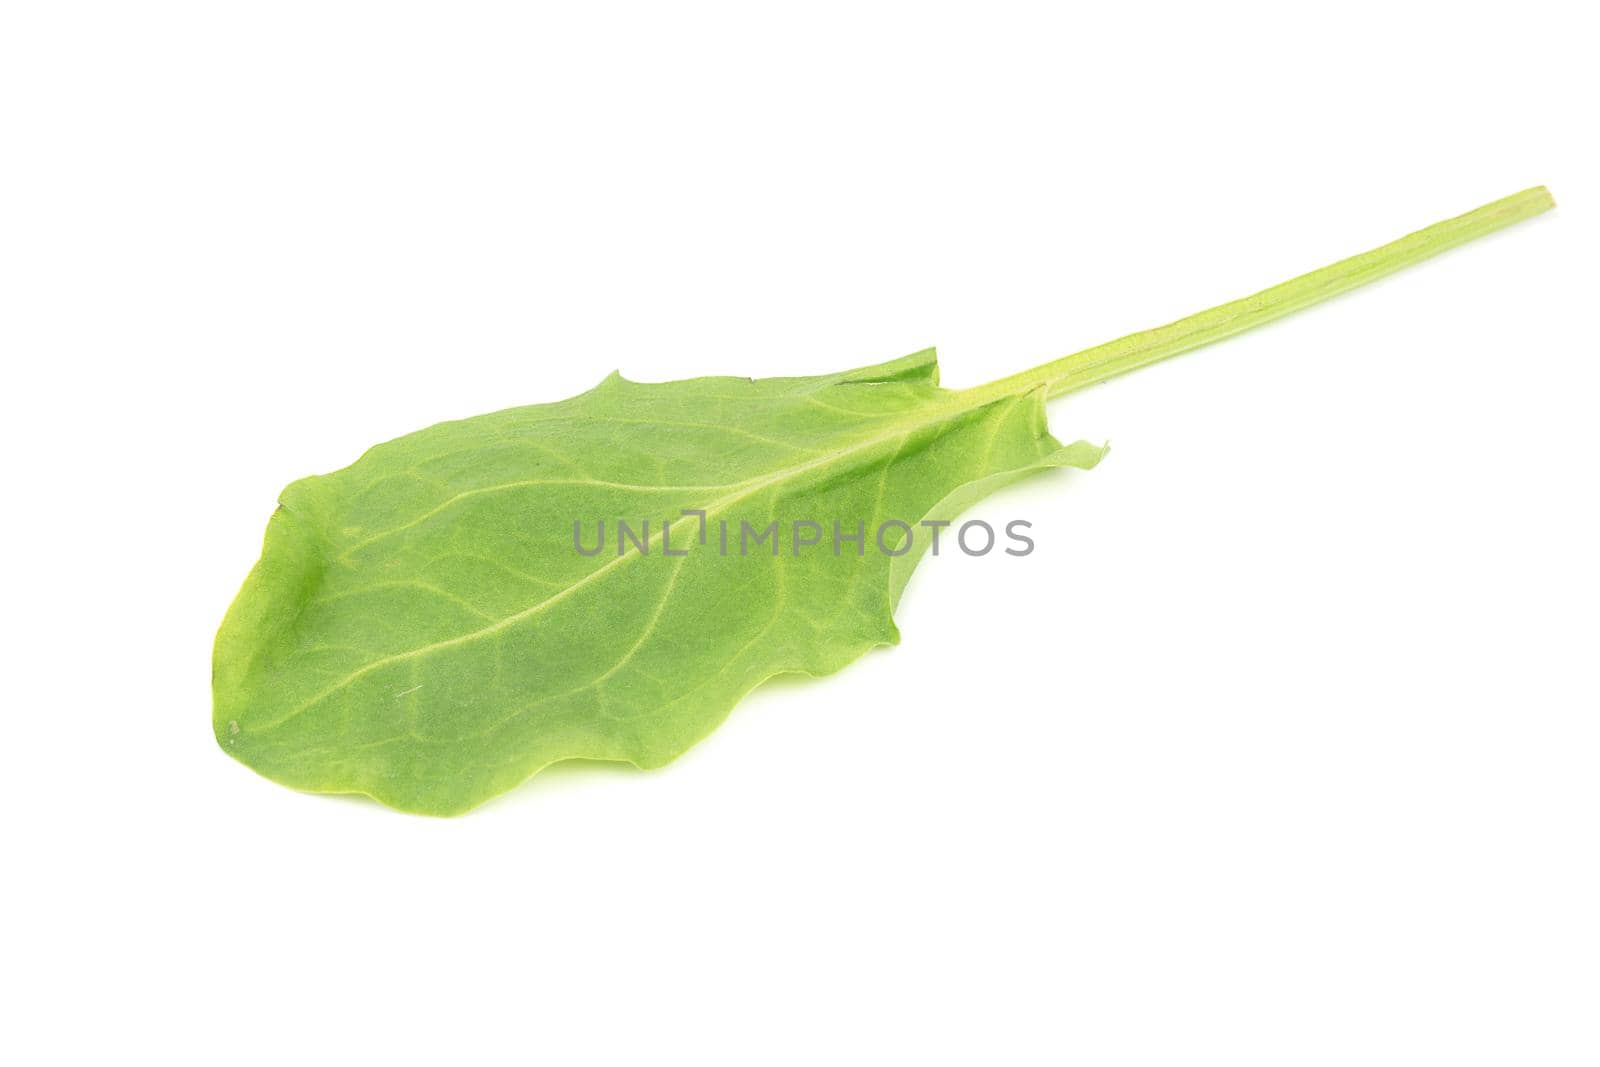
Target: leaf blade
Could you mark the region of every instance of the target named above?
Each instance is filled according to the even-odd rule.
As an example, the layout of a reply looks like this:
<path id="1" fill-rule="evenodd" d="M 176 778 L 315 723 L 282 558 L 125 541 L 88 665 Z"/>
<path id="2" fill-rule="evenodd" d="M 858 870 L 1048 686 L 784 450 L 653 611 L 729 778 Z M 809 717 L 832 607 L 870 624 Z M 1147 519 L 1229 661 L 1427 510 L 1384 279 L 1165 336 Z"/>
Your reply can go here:
<path id="1" fill-rule="evenodd" d="M 745 693 L 776 673 L 831 673 L 876 645 L 894 643 L 894 559 L 864 545 L 860 554 L 821 552 L 722 556 L 697 543 L 682 557 L 634 552 L 587 560 L 566 541 L 573 509 L 642 517 L 691 508 L 705 512 L 708 525 L 761 530 L 775 519 L 842 520 L 841 534 L 858 521 L 869 538 L 885 517 L 915 523 L 962 485 L 1023 476 L 1071 453 L 1048 435 L 1041 393 L 981 401 L 939 389 L 932 350 L 888 363 L 809 379 L 696 379 L 647 387 L 613 377 L 573 400 L 443 425 L 377 448 L 343 471 L 293 484 L 270 525 L 263 557 L 218 635 L 215 725 L 222 746 L 268 777 L 311 791 L 364 793 L 404 810 L 447 815 L 469 809 L 562 758 L 621 760 L 645 767 L 668 763 L 715 727 Z M 723 480 L 685 481 L 707 476 L 706 454 Z M 473 441 L 491 461 L 474 465 Z"/>

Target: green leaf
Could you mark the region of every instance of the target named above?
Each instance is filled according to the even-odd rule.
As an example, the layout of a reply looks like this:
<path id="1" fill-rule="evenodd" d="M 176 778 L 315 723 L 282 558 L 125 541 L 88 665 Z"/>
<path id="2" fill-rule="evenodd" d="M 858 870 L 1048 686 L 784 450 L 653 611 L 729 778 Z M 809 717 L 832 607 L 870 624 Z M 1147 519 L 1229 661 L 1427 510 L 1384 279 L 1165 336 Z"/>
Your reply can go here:
<path id="1" fill-rule="evenodd" d="M 875 645 L 895 643 L 890 556 L 873 545 L 832 544 L 834 518 L 842 535 L 874 534 L 885 519 L 917 523 L 961 486 L 992 485 L 1054 466 L 1091 466 L 1100 450 L 1086 445 L 1064 447 L 1046 431 L 1042 389 L 975 402 L 938 388 L 932 350 L 893 363 L 823 377 L 765 380 L 711 378 L 643 386 L 614 375 L 580 397 L 437 426 L 375 448 L 349 469 L 289 486 L 269 527 L 266 551 L 218 638 L 216 712 L 227 748 L 270 777 L 308 790 L 364 792 L 405 810 L 445 813 L 465 810 L 556 760 L 579 757 L 657 766 L 677 756 L 718 724 L 743 694 L 775 673 L 834 671 Z M 647 548 L 582 556 L 573 544 L 576 519 L 590 548 L 597 522 L 654 520 Z M 679 519 L 672 556 L 664 555 L 659 523 L 689 510 L 705 511 L 708 544 L 698 545 L 699 518 Z M 824 523 L 827 542 L 794 552 L 791 519 Z M 746 555 L 754 535 L 778 519 L 780 531 Z M 725 527 L 735 541 L 727 556 L 717 548 Z"/>
<path id="2" fill-rule="evenodd" d="M 893 606 L 930 539 L 917 523 L 948 519 L 998 487 L 1052 467 L 1092 468 L 1104 450 L 1082 442 L 1064 446 L 1047 431 L 1044 400 L 1280 316 L 1551 206 L 1538 188 L 1251 297 L 970 391 L 940 389 L 933 350 L 837 375 L 755 380 L 720 376 L 645 386 L 613 375 L 582 396 L 435 426 L 374 448 L 349 468 L 289 485 L 268 526 L 263 553 L 220 628 L 214 654 L 214 730 L 223 749 L 271 779 L 312 792 L 363 793 L 404 811 L 457 814 L 511 788 L 554 761 L 581 757 L 659 767 L 705 737 L 749 690 L 778 673 L 831 673 L 875 646 L 897 642 Z M 619 548 L 618 519 L 650 535 Z M 782 543 L 750 541 L 776 521 Z M 608 538 L 598 555 L 589 551 L 602 521 Z M 797 547 L 794 539 L 816 533 L 823 544 Z"/>

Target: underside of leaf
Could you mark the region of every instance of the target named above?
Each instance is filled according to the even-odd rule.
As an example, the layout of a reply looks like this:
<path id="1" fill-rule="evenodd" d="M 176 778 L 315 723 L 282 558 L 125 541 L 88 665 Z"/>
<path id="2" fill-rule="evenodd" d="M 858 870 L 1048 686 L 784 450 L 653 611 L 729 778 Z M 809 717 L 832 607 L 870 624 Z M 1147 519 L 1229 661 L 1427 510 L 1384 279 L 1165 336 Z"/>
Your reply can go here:
<path id="1" fill-rule="evenodd" d="M 613 376 L 580 397 L 436 426 L 374 448 L 349 468 L 288 486 L 268 527 L 263 554 L 223 624 L 215 650 L 215 730 L 224 749 L 270 778 L 307 791 L 364 793 L 402 810 L 452 815 L 505 791 L 551 763 L 571 757 L 664 765 L 708 734 L 748 690 L 778 673 L 832 673 L 874 646 L 898 641 L 891 610 L 925 542 L 896 557 L 871 542 L 883 522 L 945 518 L 1004 484 L 1051 466 L 1092 467 L 1099 449 L 1056 442 L 1045 425 L 1043 388 L 981 401 L 938 388 L 935 353 L 929 350 L 892 362 L 827 376 L 759 380 L 719 377 L 646 385 Z M 644 552 L 610 543 L 595 557 L 576 551 L 573 529 L 652 519 Z M 775 520 L 784 544 L 722 552 L 718 531 L 764 530 Z M 798 553 L 789 540 L 798 519 L 822 526 L 823 544 Z M 834 520 L 845 537 L 864 530 L 866 543 L 833 550 Z M 683 556 L 664 555 L 660 521 L 672 519 L 671 546 Z"/>

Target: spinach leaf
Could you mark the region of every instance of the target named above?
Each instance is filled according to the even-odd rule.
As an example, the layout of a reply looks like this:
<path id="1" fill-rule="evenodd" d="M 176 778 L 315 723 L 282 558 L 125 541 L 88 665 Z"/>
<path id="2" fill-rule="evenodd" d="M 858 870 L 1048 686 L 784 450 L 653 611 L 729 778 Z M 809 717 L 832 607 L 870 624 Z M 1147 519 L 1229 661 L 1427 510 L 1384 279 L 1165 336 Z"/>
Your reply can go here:
<path id="1" fill-rule="evenodd" d="M 290 484 L 268 525 L 263 553 L 221 625 L 214 651 L 214 731 L 224 750 L 271 779 L 306 791 L 366 794 L 400 810 L 441 815 L 464 812 L 564 758 L 607 759 L 651 768 L 671 761 L 714 728 L 746 692 L 779 673 L 825 674 L 898 637 L 892 616 L 899 593 L 939 524 L 998 487 L 1052 467 L 1092 468 L 1104 450 L 1088 443 L 1062 444 L 1047 431 L 1045 400 L 1267 322 L 1554 206 L 1540 186 L 1241 300 L 966 391 L 940 389 L 934 351 L 822 377 L 755 379 L 716 377 L 640 385 L 614 374 L 582 396 L 438 425 L 375 447 L 346 469 Z"/>

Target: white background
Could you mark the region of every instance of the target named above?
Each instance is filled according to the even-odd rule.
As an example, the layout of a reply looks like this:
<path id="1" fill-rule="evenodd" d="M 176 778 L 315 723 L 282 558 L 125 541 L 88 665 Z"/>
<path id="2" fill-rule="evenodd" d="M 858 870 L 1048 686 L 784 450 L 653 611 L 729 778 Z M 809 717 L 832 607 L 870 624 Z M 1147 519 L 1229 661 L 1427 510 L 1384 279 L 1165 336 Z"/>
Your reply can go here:
<path id="1" fill-rule="evenodd" d="M 4 369 L 7 652 L 3 692 L 5 1058 L 8 1062 L 563 1063 L 1592 1064 L 1600 1060 L 1600 713 L 1596 676 L 1596 87 L 1580 4 L 1038 6 L 368 4 L 7 3 L 0 21 L 0 352 Z M 635 379 L 826 372 L 939 344 L 947 385 L 969 385 L 1229 299 L 1541 181 L 1562 203 L 1557 212 L 1278 325 L 1051 405 L 1057 436 L 1114 441 L 1099 470 L 1044 478 L 985 502 L 976 516 L 1034 520 L 1039 548 L 1031 558 L 925 561 L 898 614 L 905 640 L 830 679 L 758 692 L 710 739 L 663 772 L 560 768 L 461 820 L 435 821 L 278 788 L 218 752 L 209 727 L 209 645 L 283 484 L 434 421 L 574 394 L 616 366 Z"/>

